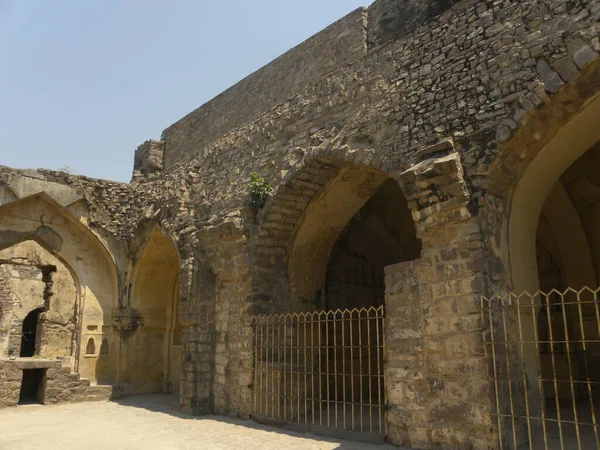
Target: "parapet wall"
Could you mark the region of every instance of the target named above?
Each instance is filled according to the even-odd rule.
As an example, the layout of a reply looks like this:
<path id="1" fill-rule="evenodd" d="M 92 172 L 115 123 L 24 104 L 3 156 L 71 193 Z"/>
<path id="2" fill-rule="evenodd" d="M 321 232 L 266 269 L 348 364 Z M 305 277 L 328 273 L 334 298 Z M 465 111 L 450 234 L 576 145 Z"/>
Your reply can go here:
<path id="1" fill-rule="evenodd" d="M 216 138 L 240 126 L 259 114 L 280 103 L 338 69 L 362 58 L 367 51 L 367 9 L 359 8 L 255 72 L 183 118 L 163 131 L 162 139 L 166 142 L 164 154 L 164 168 L 167 169 L 198 155 L 201 149 Z"/>

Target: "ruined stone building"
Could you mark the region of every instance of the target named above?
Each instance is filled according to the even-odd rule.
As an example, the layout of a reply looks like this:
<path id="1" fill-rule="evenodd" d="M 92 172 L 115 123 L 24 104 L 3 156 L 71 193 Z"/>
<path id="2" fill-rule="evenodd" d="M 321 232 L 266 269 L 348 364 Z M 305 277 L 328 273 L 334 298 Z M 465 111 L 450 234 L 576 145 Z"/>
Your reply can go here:
<path id="1" fill-rule="evenodd" d="M 354 11 L 165 129 L 160 141 L 147 141 L 136 150 L 132 183 L 118 183 L 45 170 L 0 169 L 0 406 L 11 406 L 32 397 L 45 404 L 149 393 L 179 393 L 182 411 L 195 415 L 210 413 L 296 425 L 319 432 L 337 431 L 358 439 L 375 436 L 396 445 L 419 449 L 546 448 L 600 448 L 597 423 L 600 418 L 600 314 L 598 306 L 600 263 L 600 2 L 593 0 L 376 0 L 371 6 Z"/>

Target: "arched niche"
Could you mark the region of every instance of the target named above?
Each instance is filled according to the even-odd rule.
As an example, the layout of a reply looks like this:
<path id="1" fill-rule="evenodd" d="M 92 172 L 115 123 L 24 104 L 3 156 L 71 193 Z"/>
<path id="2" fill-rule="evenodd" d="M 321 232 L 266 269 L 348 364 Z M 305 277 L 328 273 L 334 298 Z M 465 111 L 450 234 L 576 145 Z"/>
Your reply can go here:
<path id="1" fill-rule="evenodd" d="M 75 314 L 80 305 L 79 284 L 73 271 L 65 262 L 34 240 L 26 240 L 0 251 L 0 270 L 4 270 L 4 275 L 10 295 L 17 301 L 12 303 L 12 307 L 5 317 L 0 319 L 2 329 L 9 326 L 12 317 L 13 323 L 23 321 L 28 311 L 38 307 L 43 313 L 40 320 L 39 345 L 36 349 L 36 355 L 43 358 L 74 358 L 77 337 L 76 326 L 78 319 Z M 11 354 L 16 354 L 18 343 L 10 330 L 0 341 L 0 353 L 5 355 L 7 347 Z"/>
<path id="2" fill-rule="evenodd" d="M 112 331 L 112 313 L 117 304 L 118 292 L 116 269 L 113 259 L 107 249 L 93 232 L 45 193 L 40 193 L 0 206 L 0 249 L 5 249 L 26 240 L 34 240 L 69 267 L 78 286 L 80 306 L 78 310 L 77 335 L 74 352 L 74 370 L 78 371 L 82 377 L 88 379 L 94 384 L 100 381 L 106 385 L 115 382 L 116 364 L 111 364 L 98 369 L 94 358 L 85 358 L 85 341 L 88 331 L 98 335 L 103 335 L 110 340 L 114 339 Z"/>
<path id="3" fill-rule="evenodd" d="M 176 247 L 158 228 L 154 228 L 145 244 L 137 256 L 132 276 L 131 306 L 140 315 L 139 326 L 133 334 L 124 338 L 121 344 L 122 377 L 130 386 L 134 393 L 179 392 L 181 373 L 181 355 L 180 328 L 178 320 L 179 257 Z"/>

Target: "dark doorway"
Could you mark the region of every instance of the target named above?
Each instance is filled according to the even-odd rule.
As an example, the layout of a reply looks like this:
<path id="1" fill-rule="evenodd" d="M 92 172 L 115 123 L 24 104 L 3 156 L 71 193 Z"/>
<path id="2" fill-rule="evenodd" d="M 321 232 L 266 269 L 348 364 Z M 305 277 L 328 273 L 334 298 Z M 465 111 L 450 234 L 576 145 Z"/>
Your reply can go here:
<path id="1" fill-rule="evenodd" d="M 29 313 L 23 321 L 21 344 L 20 357 L 30 357 L 34 356 L 36 349 L 36 336 L 40 313 L 44 310 L 40 308 Z"/>
<path id="2" fill-rule="evenodd" d="M 23 370 L 23 374 L 20 394 L 19 403 L 20 404 L 43 403 L 45 376 L 46 369 L 29 369 Z"/>

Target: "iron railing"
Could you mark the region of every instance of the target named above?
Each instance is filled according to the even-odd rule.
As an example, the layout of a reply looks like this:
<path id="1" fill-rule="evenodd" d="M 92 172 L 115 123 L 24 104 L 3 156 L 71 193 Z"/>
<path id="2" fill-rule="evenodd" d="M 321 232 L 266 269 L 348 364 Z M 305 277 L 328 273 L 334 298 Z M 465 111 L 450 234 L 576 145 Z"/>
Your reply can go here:
<path id="1" fill-rule="evenodd" d="M 497 444 L 499 449 L 577 449 L 581 450 L 600 449 L 600 431 L 598 427 L 600 392 L 600 330 L 599 289 L 584 288 L 580 290 L 568 289 L 562 292 L 557 291 L 516 294 L 481 299 L 483 320 L 487 325 L 484 332 L 485 349 L 489 359 L 492 389 L 494 396 L 493 418 L 497 428 Z"/>
<path id="2" fill-rule="evenodd" d="M 384 310 L 383 306 L 360 309 L 254 316 L 252 320 L 254 345 L 253 416 L 311 427 L 322 427 L 334 430 L 385 435 L 384 415 L 385 395 L 383 358 L 384 350 Z"/>

